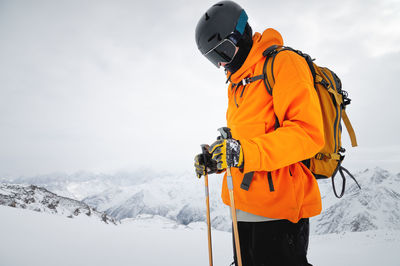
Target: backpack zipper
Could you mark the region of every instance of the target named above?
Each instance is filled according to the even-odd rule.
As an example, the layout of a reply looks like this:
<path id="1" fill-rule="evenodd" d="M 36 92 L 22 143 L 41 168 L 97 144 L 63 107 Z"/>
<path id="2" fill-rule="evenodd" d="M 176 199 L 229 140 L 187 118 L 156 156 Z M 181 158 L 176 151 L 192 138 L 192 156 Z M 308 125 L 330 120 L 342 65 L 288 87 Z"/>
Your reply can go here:
<path id="1" fill-rule="evenodd" d="M 330 94 L 332 99 L 335 106 L 336 111 L 336 115 L 334 123 L 334 136 L 335 142 L 334 151 L 336 154 L 337 146 L 337 127 L 339 111 L 338 108 L 336 101 L 334 97 L 334 95 Z M 328 80 L 333 90 L 334 89 L 335 89 L 331 80 L 325 72 L 323 71 L 324 69 L 321 71 Z"/>
<path id="2" fill-rule="evenodd" d="M 345 107 L 344 102 L 344 98 L 342 90 L 342 84 L 340 80 L 336 74 L 332 71 L 330 71 L 333 77 L 333 79 L 336 85 L 336 91 L 340 94 L 342 95 L 343 102 L 339 107 L 338 129 L 337 131 L 338 151 L 340 151 L 342 143 L 341 142 L 340 136 L 342 132 L 342 127 L 341 123 L 342 119 L 342 112 Z"/>

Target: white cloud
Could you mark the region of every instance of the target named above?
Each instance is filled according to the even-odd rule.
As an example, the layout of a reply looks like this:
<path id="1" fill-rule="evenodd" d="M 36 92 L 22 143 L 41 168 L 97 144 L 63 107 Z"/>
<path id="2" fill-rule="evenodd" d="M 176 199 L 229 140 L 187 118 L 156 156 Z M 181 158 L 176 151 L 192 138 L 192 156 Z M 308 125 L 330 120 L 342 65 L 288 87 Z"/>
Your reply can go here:
<path id="1" fill-rule="evenodd" d="M 41 1 L 29 2 L 1 1 L 0 6 L 0 146 L 0 174 L 33 174 L 54 171 L 75 171 L 80 169 L 110 171 L 142 165 L 171 170 L 191 169 L 194 154 L 200 150 L 199 144 L 212 141 L 217 135 L 217 128 L 224 125 L 226 103 L 225 78 L 222 71 L 215 68 L 198 52 L 194 40 L 194 31 L 197 20 L 214 1 L 95 1 Z M 287 44 L 310 53 L 317 58 L 317 63 L 331 67 L 339 75 L 354 101 L 348 110 L 362 144 L 369 147 L 400 145 L 395 133 L 398 129 L 396 101 L 399 97 L 396 78 L 400 36 L 400 4 L 395 1 L 287 1 L 274 5 L 265 1 L 240 1 L 246 9 L 255 30 L 261 31 L 268 26 L 280 30 Z M 381 122 L 380 118 L 391 119 L 390 123 Z M 372 109 L 376 101 L 382 108 Z"/>

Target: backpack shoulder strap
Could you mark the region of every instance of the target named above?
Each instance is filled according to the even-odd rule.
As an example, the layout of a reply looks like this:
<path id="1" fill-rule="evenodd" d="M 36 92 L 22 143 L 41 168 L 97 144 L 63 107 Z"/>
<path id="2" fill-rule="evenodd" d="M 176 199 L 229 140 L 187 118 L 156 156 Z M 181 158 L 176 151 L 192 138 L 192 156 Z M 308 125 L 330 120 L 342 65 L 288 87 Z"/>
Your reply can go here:
<path id="1" fill-rule="evenodd" d="M 283 49 L 283 46 L 274 45 L 269 47 L 263 52 L 263 56 L 266 58 L 263 67 L 264 83 L 268 93 L 272 96 L 272 92 L 275 82 L 273 74 L 273 63 L 277 54 Z"/>
<path id="2" fill-rule="evenodd" d="M 263 56 L 266 58 L 263 67 L 263 74 L 255 77 L 242 80 L 240 84 L 247 84 L 256 80 L 263 79 L 266 88 L 268 93 L 272 96 L 273 88 L 275 81 L 273 73 L 273 65 L 277 54 L 282 51 L 289 50 L 294 52 L 304 57 L 303 53 L 288 47 L 276 45 L 272 45 L 263 52 Z M 254 172 L 249 172 L 244 175 L 241 185 L 241 188 L 248 191 L 254 175 Z M 274 190 L 272 181 L 272 177 L 270 172 L 268 172 L 268 180 L 270 187 L 270 191 L 273 192 Z M 280 123 L 278 118 L 275 113 L 275 130 L 280 127 Z M 311 69 L 312 63 L 313 65 L 311 58 L 307 55 L 310 59 L 310 63 L 307 62 Z M 315 77 L 315 71 L 313 67 L 312 69 L 313 77 Z"/>
<path id="3" fill-rule="evenodd" d="M 275 83 L 275 81 L 273 73 L 273 65 L 277 54 L 282 51 L 291 51 L 299 55 L 305 59 L 308 65 L 313 77 L 314 82 L 316 77 L 316 72 L 315 67 L 313 62 L 314 60 L 309 55 L 304 53 L 299 50 L 296 50 L 290 47 L 274 45 L 269 47 L 263 52 L 263 54 L 266 58 L 263 69 L 263 73 L 265 77 L 264 83 L 267 89 L 268 93 L 272 96 L 272 89 Z"/>
<path id="4" fill-rule="evenodd" d="M 266 57 L 263 68 L 264 84 L 266 88 L 268 93 L 272 96 L 273 92 L 273 87 L 275 84 L 275 79 L 273 73 L 273 65 L 277 54 L 282 51 L 289 50 L 294 51 L 292 48 L 283 46 L 274 45 L 269 47 L 263 52 L 263 56 L 265 56 Z M 280 123 L 278 118 L 275 113 L 275 130 L 280 127 Z"/>

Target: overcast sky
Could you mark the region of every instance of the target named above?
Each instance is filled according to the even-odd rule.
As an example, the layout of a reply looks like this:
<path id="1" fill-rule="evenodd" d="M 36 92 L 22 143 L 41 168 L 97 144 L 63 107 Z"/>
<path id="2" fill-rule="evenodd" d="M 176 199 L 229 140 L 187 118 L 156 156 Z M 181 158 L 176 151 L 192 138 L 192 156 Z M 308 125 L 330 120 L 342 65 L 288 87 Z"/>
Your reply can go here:
<path id="1" fill-rule="evenodd" d="M 226 125 L 225 114 L 227 102 L 224 72 L 216 68 L 198 52 L 194 39 L 194 30 L 198 20 L 215 1 L 34 1 L 0 0 L 0 176 L 10 176 L 43 174 L 58 171 L 70 173 L 81 170 L 110 173 L 122 170 L 129 171 L 141 167 L 180 172 L 192 169 L 194 155 L 200 151 L 200 143 L 212 143 L 218 134 L 217 128 Z M 387 0 L 293 1 L 253 1 L 237 1 L 247 12 L 254 31 L 260 32 L 269 27 L 277 29 L 283 36 L 285 44 L 308 53 L 317 59 L 316 63 L 331 68 L 341 77 L 344 88 L 353 100 L 347 111 L 358 136 L 359 147 L 351 149 L 347 132 L 343 133 L 343 140 L 348 151 L 344 166 L 356 170 L 377 166 L 400 172 L 399 108 L 400 90 L 400 1 Z"/>

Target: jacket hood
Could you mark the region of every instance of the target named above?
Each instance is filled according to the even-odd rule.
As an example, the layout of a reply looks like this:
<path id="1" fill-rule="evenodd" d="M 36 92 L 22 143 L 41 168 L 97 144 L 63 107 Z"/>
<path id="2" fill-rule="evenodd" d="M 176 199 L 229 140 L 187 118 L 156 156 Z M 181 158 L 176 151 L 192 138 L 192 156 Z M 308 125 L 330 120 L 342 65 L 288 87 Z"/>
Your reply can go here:
<path id="1" fill-rule="evenodd" d="M 245 61 L 239 70 L 232 74 L 230 79 L 232 82 L 237 83 L 243 79 L 252 76 L 253 74 L 254 65 L 265 57 L 263 55 L 264 50 L 273 45 L 283 45 L 283 41 L 282 37 L 280 33 L 274 29 L 268 28 L 261 34 L 257 32 L 253 36 L 253 45 Z M 228 78 L 232 73 L 227 72 Z"/>

